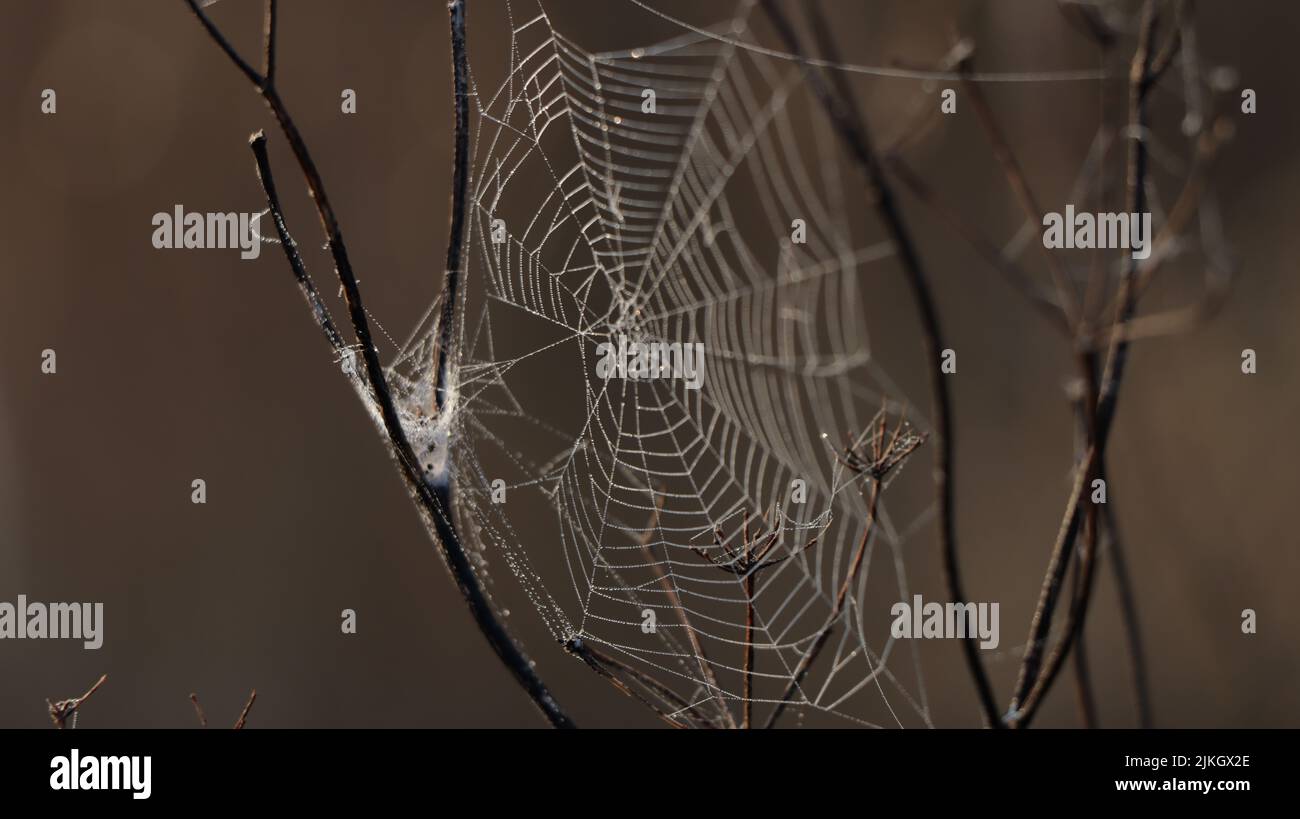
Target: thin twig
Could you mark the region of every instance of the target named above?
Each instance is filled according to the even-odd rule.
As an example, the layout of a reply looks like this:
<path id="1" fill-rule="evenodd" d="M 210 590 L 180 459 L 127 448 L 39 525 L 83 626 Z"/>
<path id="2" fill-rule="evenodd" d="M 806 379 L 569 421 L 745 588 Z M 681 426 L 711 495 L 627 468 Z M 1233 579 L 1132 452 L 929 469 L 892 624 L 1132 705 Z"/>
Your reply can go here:
<path id="1" fill-rule="evenodd" d="M 667 596 L 671 607 L 675 612 L 691 646 L 700 669 L 704 684 L 711 692 L 723 720 L 730 729 L 737 727 L 717 679 L 710 660 L 673 582 L 655 558 L 650 542 L 654 532 L 659 529 L 659 515 L 665 498 L 660 492 L 651 524 L 642 535 L 640 545 L 660 587 Z M 669 557 L 665 547 L 665 561 Z"/>
<path id="2" fill-rule="evenodd" d="M 1102 522 L 1106 531 L 1109 556 L 1120 602 L 1121 618 L 1124 624 L 1136 699 L 1139 727 L 1146 728 L 1154 727 L 1154 715 L 1150 696 L 1149 681 L 1141 631 L 1141 623 L 1137 607 L 1136 598 L 1118 526 L 1118 517 L 1110 497 L 1102 512 Z M 1104 480 L 1108 477 L 1104 460 L 1099 465 L 1098 474 Z"/>
<path id="3" fill-rule="evenodd" d="M 756 566 L 744 576 L 743 587 L 746 610 L 742 664 L 743 681 L 742 688 L 742 713 L 741 728 L 750 729 L 752 725 L 753 695 L 753 685 L 755 669 L 754 636 L 754 607 L 756 588 L 756 580 L 760 569 Z M 745 550 L 746 563 L 752 560 L 753 545 L 746 537 Z"/>
<path id="4" fill-rule="evenodd" d="M 1002 168 L 1011 188 L 1027 216 L 1037 224 L 1042 224 L 1043 212 L 1030 188 L 1019 163 L 1009 145 L 978 83 L 971 81 L 969 77 L 973 70 L 972 62 L 969 58 L 962 63 L 962 87 L 989 141 L 996 159 Z M 1070 326 L 1075 326 L 1080 319 L 1074 286 L 1070 281 L 1061 260 L 1043 244 L 1042 250 L 1056 288 L 1059 306 Z"/>
<path id="5" fill-rule="evenodd" d="M 865 478 L 870 485 L 869 495 L 859 487 L 867 506 L 867 516 L 863 533 L 825 625 L 801 659 L 765 727 L 773 727 L 823 649 L 845 607 L 850 589 L 860 571 L 877 519 L 877 510 L 884 483 L 889 474 L 903 463 L 925 440 L 925 436 L 911 434 L 909 425 L 900 419 L 892 434 L 888 434 L 886 408 L 882 407 L 877 420 L 867 432 L 855 439 L 851 437 L 844 457 L 838 459 L 858 477 Z M 869 439 L 865 444 L 855 445 L 861 438 Z"/>
<path id="6" fill-rule="evenodd" d="M 842 583 L 826 623 L 800 661 L 764 727 L 773 728 L 821 652 L 843 610 L 849 590 L 861 566 L 864 555 L 874 529 L 881 484 L 879 480 L 872 479 L 868 507 L 868 514 L 863 533 L 849 569 Z"/>
<path id="7" fill-rule="evenodd" d="M 441 415 L 447 402 L 447 392 L 451 385 L 449 368 L 454 337 L 457 297 L 462 271 L 462 261 L 468 193 L 469 157 L 468 65 L 465 32 L 465 0 L 449 3 L 453 60 L 453 92 L 455 96 L 453 169 L 452 173 L 451 216 L 442 293 L 436 350 L 434 395 L 436 415 Z"/>
<path id="8" fill-rule="evenodd" d="M 712 729 L 727 727 L 710 719 L 698 710 L 697 704 L 689 703 L 669 687 L 647 673 L 599 651 L 586 642 L 574 637 L 565 644 L 565 649 L 585 662 L 590 668 L 625 694 L 635 699 L 654 712 L 669 725 L 676 728 L 691 727 L 702 727 Z M 640 686 L 675 708 L 675 712 L 668 712 L 632 688 L 617 676 L 616 672 L 625 674 Z M 683 725 L 677 718 L 678 714 L 691 721 L 690 725 Z"/>
<path id="9" fill-rule="evenodd" d="M 257 698 L 257 691 L 254 689 L 251 694 L 233 727 L 234 730 L 240 730 L 245 729 L 247 718 Z"/>
<path id="10" fill-rule="evenodd" d="M 270 78 L 260 74 L 244 61 L 194 0 L 185 0 L 208 34 L 255 86 L 274 114 L 303 174 L 327 240 L 365 366 L 366 381 L 370 389 L 370 397 L 380 417 L 390 449 L 431 533 L 479 628 L 498 656 L 554 727 L 574 727 L 511 635 L 498 619 L 461 544 L 452 516 L 453 510 L 451 480 L 445 469 L 439 474 L 426 476 L 406 437 L 377 352 L 339 224 L 320 175 L 302 137 Z M 291 242 L 284 231 L 278 201 L 273 202 L 269 192 L 274 189 L 264 140 L 252 139 L 252 146 L 258 168 L 287 256 L 294 267 Z M 449 5 L 453 55 L 459 76 L 466 76 L 464 0 L 454 0 Z M 267 69 L 275 66 L 274 14 L 268 12 L 264 35 Z M 329 339 L 330 333 L 317 314 L 317 322 Z"/>
<path id="11" fill-rule="evenodd" d="M 908 189 L 917 200 L 935 212 L 937 216 L 964 239 L 975 251 L 1056 328 L 1064 334 L 1069 335 L 1070 326 L 1059 304 L 1041 290 L 1018 265 L 984 237 L 971 223 L 943 201 L 920 177 L 900 155 L 887 155 L 885 160 L 894 176 Z"/>
<path id="12" fill-rule="evenodd" d="M 198 717 L 201 727 L 206 728 L 208 724 L 205 714 L 200 704 L 196 693 L 190 693 L 190 699 Z"/>
<path id="13" fill-rule="evenodd" d="M 1042 224 L 1043 212 L 1014 153 L 1005 137 L 991 108 L 978 84 L 964 78 L 963 87 L 990 142 L 995 156 L 1019 202 L 1026 217 L 1035 224 Z M 1087 316 L 1076 303 L 1073 283 L 1069 281 L 1064 267 L 1055 254 L 1044 246 L 1043 251 L 1058 293 L 1064 323 L 1073 337 L 1086 336 Z M 1075 357 L 1084 386 L 1081 402 L 1080 424 L 1083 452 L 1093 444 L 1097 395 L 1096 355 L 1089 348 Z M 1094 727 L 1097 723 L 1096 710 L 1084 643 L 1081 637 L 1074 659 L 1076 691 L 1082 720 L 1085 727 Z M 1097 540 L 1097 513 L 1093 504 L 1087 508 L 1084 524 L 1085 552 L 1094 554 Z M 1090 588 L 1083 573 L 1076 566 L 1074 594 L 1076 598 Z M 963 74 L 969 73 L 973 67 L 968 59 L 963 65 Z"/>
<path id="14" fill-rule="evenodd" d="M 941 354 L 945 348 L 938 313 L 914 243 L 872 146 L 866 124 L 842 73 L 830 72 L 839 95 L 838 103 L 820 72 L 804 61 L 804 72 L 813 90 L 847 147 L 866 175 L 876 208 L 895 244 L 921 320 L 931 396 L 935 442 L 934 480 L 938 497 L 940 542 L 945 582 L 950 599 L 957 604 L 966 602 L 957 557 L 954 495 L 952 481 L 954 456 L 951 397 L 946 376 L 941 369 Z M 962 642 L 963 655 L 975 685 L 986 724 L 993 726 L 1001 725 L 991 686 L 974 637 L 968 635 Z M 804 52 L 798 36 L 774 0 L 763 0 L 762 6 L 789 50 L 804 60 Z M 810 5 L 814 31 L 819 32 L 824 57 L 838 63 L 833 43 L 816 2 Z"/>
<path id="15" fill-rule="evenodd" d="M 642 685 L 676 707 L 677 712 L 710 728 L 729 727 L 699 712 L 698 704 L 689 704 L 665 684 L 650 674 L 601 654 L 584 641 L 574 638 L 565 647 L 591 665 L 593 659 L 618 667 Z M 671 604 L 675 607 L 694 647 L 699 651 L 701 667 L 707 679 L 714 682 L 716 691 L 716 681 L 711 675 L 711 664 L 701 645 L 693 637 L 693 630 L 672 583 L 660 567 L 651 547 L 653 536 L 659 529 L 659 521 L 667 495 L 661 491 L 655 493 L 655 504 L 651 518 L 638 541 L 658 582 L 669 598 Z M 722 713 L 722 719 L 731 727 L 735 727 L 725 701 L 719 692 L 715 702 Z M 646 702 L 649 707 L 670 723 L 677 724 L 673 716 L 662 711 L 652 703 Z M 633 696 L 621 682 L 599 669 L 604 676 Z"/>
<path id="16" fill-rule="evenodd" d="M 267 85 L 274 85 L 276 64 L 275 59 L 275 45 L 277 41 L 277 18 L 278 0 L 267 0 L 265 6 L 264 35 L 264 52 L 263 73 Z"/>
<path id="17" fill-rule="evenodd" d="M 1075 645 L 1072 656 L 1072 666 L 1074 671 L 1076 699 L 1082 726 L 1087 729 L 1098 728 L 1099 722 L 1086 645 L 1085 635 L 1081 633 Z M 1084 539 L 1095 539 L 1096 525 L 1095 510 L 1090 510 L 1089 516 L 1085 520 Z M 1075 595 L 1084 593 L 1081 574 L 1075 573 Z"/>
<path id="18" fill-rule="evenodd" d="M 1080 525 L 1080 504 L 1105 448 L 1113 425 L 1119 390 L 1127 358 L 1128 343 L 1122 332 L 1113 332 L 1097 398 L 1092 442 L 1081 460 L 1031 625 L 1031 631 L 1007 720 L 1011 726 L 1027 727 L 1078 636 L 1089 603 L 1093 565 L 1092 553 L 1085 547 L 1080 556 L 1081 590 L 1071 603 L 1062 639 L 1044 664 L 1042 660 L 1059 591 Z M 1146 126 L 1146 98 L 1151 86 L 1151 50 L 1157 22 L 1155 0 L 1145 0 L 1137 48 L 1130 67 L 1129 146 L 1127 182 L 1127 213 L 1141 213 L 1145 207 L 1147 152 L 1143 136 Z M 1120 329 L 1130 321 L 1136 308 L 1137 261 L 1130 252 L 1121 277 L 1115 326 Z"/>
<path id="19" fill-rule="evenodd" d="M 47 698 L 48 713 L 57 729 L 65 729 L 68 718 L 72 718 L 74 727 L 76 723 L 75 717 L 80 706 L 94 694 L 107 681 L 107 675 L 103 674 L 82 696 L 56 702 L 50 702 Z"/>
<path id="20" fill-rule="evenodd" d="M 1097 377 L 1098 356 L 1094 349 L 1086 349 L 1077 356 L 1077 364 L 1083 379 L 1082 391 L 1078 403 L 1078 421 L 1081 452 L 1086 452 L 1094 443 L 1095 413 L 1098 390 Z M 1084 636 L 1081 632 L 1073 658 L 1077 700 L 1083 725 L 1087 728 L 1097 728 L 1098 720 Z M 1084 553 L 1095 554 L 1099 528 L 1097 504 L 1093 503 L 1086 509 L 1083 527 Z M 1075 565 L 1073 596 L 1076 603 L 1082 595 L 1090 592 L 1080 567 Z M 1099 466 L 1093 473 L 1099 474 Z"/>

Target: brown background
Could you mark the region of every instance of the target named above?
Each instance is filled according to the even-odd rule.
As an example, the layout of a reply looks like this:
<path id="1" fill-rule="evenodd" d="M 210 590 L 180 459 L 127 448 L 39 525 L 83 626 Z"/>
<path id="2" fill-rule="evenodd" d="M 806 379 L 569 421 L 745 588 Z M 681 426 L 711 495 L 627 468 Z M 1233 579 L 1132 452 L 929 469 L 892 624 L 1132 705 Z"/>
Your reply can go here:
<path id="1" fill-rule="evenodd" d="M 198 691 L 213 721 L 233 720 L 250 687 L 260 691 L 253 726 L 538 726 L 540 721 L 473 628 L 378 441 L 304 311 L 278 248 L 242 263 L 229 251 L 154 251 L 149 218 L 179 202 L 196 211 L 261 209 L 246 136 L 273 123 L 255 94 L 177 2 L 7 1 L 0 2 L 0 249 L 0 599 L 104 601 L 107 644 L 95 653 L 68 642 L 0 642 L 0 726 L 47 725 L 43 699 L 76 695 L 103 672 L 110 679 L 81 719 L 84 726 L 190 726 L 188 693 Z M 1207 64 L 1233 64 L 1259 96 L 1259 114 L 1237 118 L 1238 133 L 1214 175 L 1241 272 L 1224 313 L 1195 334 L 1141 343 L 1132 359 L 1112 448 L 1112 486 L 1141 600 L 1158 724 L 1170 726 L 1300 725 L 1295 464 L 1300 461 L 1296 251 L 1297 127 L 1290 59 L 1300 8 L 1263 2 L 1200 3 L 1200 47 Z M 440 284 L 450 150 L 448 53 L 442 3 L 287 2 L 281 12 L 280 82 L 339 209 L 369 309 L 396 336 L 404 333 Z M 1021 643 L 1066 492 L 1073 433 L 1061 386 L 1071 373 L 1069 350 L 959 243 L 906 199 L 963 372 L 957 379 L 959 539 L 971 595 L 1002 602 L 1003 648 Z M 931 63 L 945 52 L 953 26 L 976 39 L 984 70 L 1093 67 L 1097 55 L 1049 2 L 827 2 L 849 61 Z M 1095 87 L 1031 84 L 988 89 L 1030 177 L 1045 202 L 1063 198 L 1097 124 Z M 918 168 L 999 238 L 1015 229 L 1020 216 L 971 116 L 963 110 L 913 153 Z M 496 584 L 543 675 L 582 726 L 654 725 L 648 715 L 550 644 L 507 573 L 498 568 Z M 546 4 L 558 28 L 593 51 L 643 44 L 676 32 L 627 3 L 556 1 Z M 1134 722 L 1113 585 L 1103 569 L 1088 635 L 1104 725 Z M 877 292 L 871 330 L 885 366 L 911 395 L 925 395 L 915 318 L 899 275 Z M 977 725 L 977 710 L 953 643 L 921 647 L 937 725 Z M 270 135 L 289 214 L 320 282 L 330 271 L 282 138 Z M 884 133 L 900 105 L 930 90 L 910 81 L 857 78 L 854 85 Z M 470 12 L 471 60 L 502 60 L 502 3 L 474 0 Z M 225 0 L 210 11 L 250 59 L 256 55 L 260 3 Z M 653 0 L 655 6 L 700 24 L 729 16 L 731 4 Z M 935 550 L 930 545 L 907 558 L 919 592 L 940 597 Z M 1153 299 L 1172 301 L 1194 295 L 1198 271 L 1177 264 Z M 1075 725 L 1068 679 L 1054 692 L 1040 724 Z M 1006 658 L 992 667 L 1004 700 L 1016 665 Z M 339 634 L 340 609 L 359 611 L 359 635 Z M 1259 351 L 1259 375 L 1239 374 L 1241 348 Z M 340 89 L 358 90 L 358 114 L 339 113 Z M 40 90 L 57 89 L 58 114 L 39 113 Z M 40 375 L 40 351 L 58 351 L 58 375 Z M 1259 634 L 1240 634 L 1240 611 L 1258 611 Z M 190 480 L 207 480 L 208 504 L 190 504 Z M 1168 97 L 1154 111 L 1167 122 L 1180 114 Z"/>

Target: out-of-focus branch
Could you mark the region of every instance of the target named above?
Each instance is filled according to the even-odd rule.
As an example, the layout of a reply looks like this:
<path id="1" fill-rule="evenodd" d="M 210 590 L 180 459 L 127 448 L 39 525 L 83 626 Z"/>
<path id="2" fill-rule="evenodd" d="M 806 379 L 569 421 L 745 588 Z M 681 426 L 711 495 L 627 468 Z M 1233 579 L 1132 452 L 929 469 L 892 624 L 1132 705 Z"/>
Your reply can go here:
<path id="1" fill-rule="evenodd" d="M 916 246 L 906 225 L 880 161 L 872 147 L 866 123 L 841 72 L 831 72 L 832 91 L 821 72 L 804 61 L 804 73 L 812 89 L 851 154 L 866 175 L 872 201 L 896 248 L 921 319 L 932 403 L 935 460 L 933 472 L 938 499 L 940 542 L 945 582 L 952 603 L 966 602 L 957 557 L 954 492 L 951 479 L 954 459 L 952 401 L 946 376 L 941 370 L 941 355 L 945 347 L 940 319 Z M 989 726 L 1001 726 L 992 690 L 975 638 L 969 634 L 961 643 L 966 664 L 974 682 L 985 721 Z M 762 0 L 763 8 L 790 52 L 803 59 L 805 54 L 799 37 L 774 0 Z M 817 3 L 810 3 L 810 19 L 824 57 L 838 63 L 835 47 Z"/>
<path id="2" fill-rule="evenodd" d="M 1092 440 L 1079 467 L 1031 625 L 1030 637 L 1007 719 L 1008 725 L 1027 727 L 1082 629 L 1089 603 L 1094 564 L 1094 551 L 1086 543 L 1079 556 L 1080 585 L 1068 612 L 1062 638 L 1046 662 L 1042 662 L 1054 610 L 1081 521 L 1080 506 L 1104 454 L 1113 423 L 1129 345 L 1122 332 L 1114 332 L 1111 339 L 1097 397 Z M 1146 127 L 1146 99 L 1154 81 L 1151 74 L 1152 48 L 1157 21 L 1155 0 L 1145 0 L 1137 46 L 1130 71 L 1127 213 L 1141 213 L 1145 208 L 1145 189 L 1147 169 L 1147 149 L 1143 137 Z M 1121 278 L 1115 326 L 1121 328 L 1131 320 L 1136 308 L 1137 261 L 1130 253 Z"/>
<path id="3" fill-rule="evenodd" d="M 1042 224 L 1043 212 L 1026 179 L 1019 162 L 1010 147 L 978 83 L 971 81 L 972 62 L 969 58 L 962 63 L 962 88 L 988 138 L 996 159 L 1002 168 L 1010 186 L 1026 215 L 1036 224 Z M 1058 303 L 1067 324 L 1072 327 L 1077 326 L 1080 319 L 1074 285 L 1070 282 L 1065 269 L 1059 258 L 1047 246 L 1042 246 L 1043 254 L 1056 289 Z"/>

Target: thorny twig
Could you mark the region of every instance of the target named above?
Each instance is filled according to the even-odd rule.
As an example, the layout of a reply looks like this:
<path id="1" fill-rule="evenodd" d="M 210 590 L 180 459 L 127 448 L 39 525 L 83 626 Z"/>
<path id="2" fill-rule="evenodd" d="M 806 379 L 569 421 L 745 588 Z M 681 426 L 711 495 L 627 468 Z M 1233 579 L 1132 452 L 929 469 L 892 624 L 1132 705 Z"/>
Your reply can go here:
<path id="1" fill-rule="evenodd" d="M 264 26 L 265 73 L 260 73 L 244 61 L 195 0 L 185 1 L 210 37 L 251 82 L 272 111 L 305 177 L 345 296 L 351 323 L 362 353 L 368 399 L 381 420 L 389 448 L 430 531 L 479 628 L 500 659 L 554 727 L 574 727 L 511 635 L 498 619 L 461 544 L 453 513 L 451 478 L 445 469 L 438 475 L 426 475 L 405 434 L 375 346 L 339 224 L 316 166 L 274 83 L 276 38 L 276 0 L 268 0 Z M 303 282 L 305 274 L 287 231 L 274 189 L 264 136 L 258 134 L 250 141 L 280 239 L 319 326 L 339 355 L 338 336 L 322 318 L 319 300 Z M 448 5 L 456 91 L 456 166 L 461 170 L 467 161 L 468 121 L 465 115 L 467 67 L 464 0 L 454 0 Z M 464 185 L 454 190 L 452 228 L 448 252 L 449 266 L 443 292 L 443 317 L 454 317 L 459 251 L 463 239 Z M 434 389 L 439 411 L 448 382 L 447 345 L 442 345 Z M 441 327 L 442 337 L 452 338 L 449 326 Z"/>

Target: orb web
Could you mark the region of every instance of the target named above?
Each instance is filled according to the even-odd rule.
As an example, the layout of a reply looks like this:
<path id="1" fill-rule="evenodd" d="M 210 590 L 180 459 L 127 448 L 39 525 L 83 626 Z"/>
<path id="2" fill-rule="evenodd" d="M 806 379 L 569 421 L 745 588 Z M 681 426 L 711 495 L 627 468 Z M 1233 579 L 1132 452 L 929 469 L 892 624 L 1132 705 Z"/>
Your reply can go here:
<path id="1" fill-rule="evenodd" d="M 555 638 L 602 674 L 676 724 L 718 726 L 769 720 L 779 706 L 869 725 L 930 725 L 923 678 L 915 653 L 888 635 L 890 605 L 911 598 L 903 556 L 910 537 L 932 514 L 929 499 L 899 517 L 885 491 L 872 518 L 866 480 L 840 456 L 881 424 L 919 439 L 927 426 L 873 357 L 863 313 L 874 277 L 890 274 L 891 246 L 855 240 L 851 216 L 862 193 L 843 191 L 839 158 L 799 65 L 747 48 L 751 2 L 713 30 L 691 31 L 656 45 L 610 53 L 589 53 L 554 27 L 543 5 L 516 2 L 505 8 L 507 70 L 472 62 L 473 144 L 467 254 L 450 407 L 440 428 L 413 414 L 405 420 L 421 457 L 450 459 L 462 529 L 480 562 L 504 561 Z M 704 365 L 698 389 L 679 377 L 601 377 L 598 359 L 622 340 L 630 344 L 702 344 Z M 394 384 L 405 406 L 427 406 L 433 311 L 400 356 Z M 479 14 L 476 43 L 493 21 Z"/>

